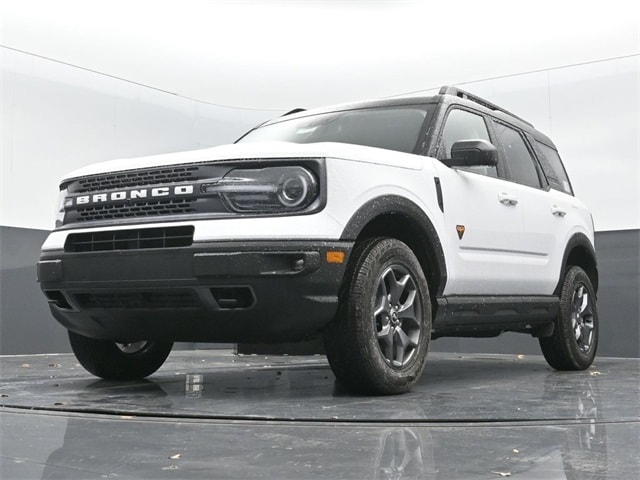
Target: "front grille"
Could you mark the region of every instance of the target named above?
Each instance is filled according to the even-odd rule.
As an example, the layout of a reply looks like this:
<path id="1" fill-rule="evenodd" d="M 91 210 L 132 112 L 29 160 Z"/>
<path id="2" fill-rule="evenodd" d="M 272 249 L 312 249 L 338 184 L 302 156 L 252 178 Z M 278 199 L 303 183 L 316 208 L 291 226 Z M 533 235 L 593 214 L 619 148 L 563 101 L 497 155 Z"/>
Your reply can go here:
<path id="1" fill-rule="evenodd" d="M 233 166 L 223 162 L 171 166 L 115 172 L 75 178 L 68 181 L 60 187 L 68 191 L 69 199 L 82 197 L 85 201 L 70 201 L 65 207 L 64 225 L 135 223 L 153 222 L 157 218 L 178 218 L 200 214 L 224 214 L 228 212 L 218 195 L 201 195 L 200 184 L 204 181 L 215 181 L 228 173 Z M 163 194 L 159 196 L 152 195 L 152 188 L 163 188 Z M 191 193 L 176 193 L 179 188 L 193 189 Z M 129 193 L 138 190 L 136 197 Z"/>
<path id="2" fill-rule="evenodd" d="M 65 243 L 65 252 L 89 252 L 123 250 L 131 250 L 159 248 L 187 247 L 192 245 L 194 230 L 194 226 L 181 226 L 177 227 L 106 231 L 70 234 Z"/>
<path id="3" fill-rule="evenodd" d="M 201 168 L 197 166 L 181 166 L 179 167 L 168 167 L 144 170 L 135 170 L 128 172 L 123 172 L 82 178 L 78 180 L 74 192 L 78 193 L 100 191 L 130 187 L 165 184 L 180 182 L 187 182 L 199 177 L 198 172 Z"/>
<path id="4" fill-rule="evenodd" d="M 192 213 L 196 211 L 194 207 L 196 200 L 195 198 L 182 198 L 178 199 L 134 202 L 126 204 L 106 204 L 88 207 L 80 207 L 76 209 L 75 222 L 86 222 L 112 219 L 135 218 L 168 215 L 178 215 Z"/>
<path id="5" fill-rule="evenodd" d="M 95 293 L 77 293 L 73 294 L 73 298 L 80 308 L 84 309 L 97 308 L 121 308 L 125 309 L 136 308 L 143 308 L 158 309 L 169 308 L 173 309 L 194 308 L 199 308 L 199 304 L 198 297 L 190 290 L 172 290 L 165 292 L 117 292 Z"/>

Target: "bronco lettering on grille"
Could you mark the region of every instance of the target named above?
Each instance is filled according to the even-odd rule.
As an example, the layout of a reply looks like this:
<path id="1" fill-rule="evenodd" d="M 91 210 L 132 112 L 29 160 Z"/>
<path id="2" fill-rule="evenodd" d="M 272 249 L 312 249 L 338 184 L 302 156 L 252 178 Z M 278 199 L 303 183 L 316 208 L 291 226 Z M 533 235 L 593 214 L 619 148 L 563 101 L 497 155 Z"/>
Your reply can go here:
<path id="1" fill-rule="evenodd" d="M 194 191 L 194 185 L 182 185 L 170 187 L 160 187 L 136 189 L 125 190 L 112 192 L 98 193 L 90 195 L 83 195 L 66 198 L 65 206 L 70 207 L 82 205 L 88 205 L 102 203 L 122 201 L 140 199 L 172 196 L 193 195 Z"/>

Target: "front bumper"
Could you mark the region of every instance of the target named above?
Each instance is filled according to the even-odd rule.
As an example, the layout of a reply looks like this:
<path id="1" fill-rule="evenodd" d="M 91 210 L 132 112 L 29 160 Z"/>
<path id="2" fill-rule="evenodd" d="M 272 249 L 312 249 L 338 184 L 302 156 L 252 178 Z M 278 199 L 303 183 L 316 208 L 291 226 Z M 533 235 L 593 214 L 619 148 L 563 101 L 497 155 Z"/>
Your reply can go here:
<path id="1" fill-rule="evenodd" d="M 143 339 L 200 342 L 276 342 L 304 339 L 320 331 L 336 314 L 339 293 L 352 242 L 291 241 L 261 242 L 197 242 L 189 247 L 73 253 L 60 250 L 44 251 L 38 264 L 38 280 L 48 300 L 54 317 L 66 328 L 89 337 L 125 342 Z M 327 262 L 327 251 L 345 252 L 343 263 Z"/>

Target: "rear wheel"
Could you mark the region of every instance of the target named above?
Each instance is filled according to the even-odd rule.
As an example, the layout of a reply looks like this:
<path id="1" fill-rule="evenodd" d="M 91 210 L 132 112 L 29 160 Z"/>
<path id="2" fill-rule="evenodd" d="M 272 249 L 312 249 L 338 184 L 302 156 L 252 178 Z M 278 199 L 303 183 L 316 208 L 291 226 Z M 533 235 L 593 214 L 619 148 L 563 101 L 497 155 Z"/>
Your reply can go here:
<path id="1" fill-rule="evenodd" d="M 419 379 L 423 371 L 431 332 L 431 308 L 427 283 L 419 262 L 407 245 L 396 239 L 384 238 L 372 238 L 364 241 L 354 249 L 341 292 L 338 313 L 325 335 L 325 346 L 329 362 L 338 380 L 347 387 L 355 390 L 381 394 L 396 394 L 409 391 Z"/>
<path id="2" fill-rule="evenodd" d="M 563 281 L 560 298 L 560 310 L 552 336 L 538 339 L 544 356 L 550 366 L 558 370 L 584 370 L 592 364 L 597 350 L 599 327 L 595 293 L 590 279 L 583 269 L 577 266 L 572 266 L 568 270 Z"/>
<path id="3" fill-rule="evenodd" d="M 173 346 L 173 342 L 142 341 L 127 343 L 119 343 L 111 341 L 94 339 L 69 331 L 68 335 L 73 352 L 80 363 L 85 369 L 94 375 L 109 380 L 131 380 L 144 378 L 152 374 L 160 368 L 168 356 Z"/>

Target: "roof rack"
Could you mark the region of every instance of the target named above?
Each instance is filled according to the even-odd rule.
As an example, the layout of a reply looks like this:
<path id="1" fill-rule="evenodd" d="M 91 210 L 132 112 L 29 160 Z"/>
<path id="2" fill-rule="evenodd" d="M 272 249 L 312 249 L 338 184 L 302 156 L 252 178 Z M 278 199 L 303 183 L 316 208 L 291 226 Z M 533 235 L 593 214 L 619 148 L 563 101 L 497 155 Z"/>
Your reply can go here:
<path id="1" fill-rule="evenodd" d="M 498 111 L 515 118 L 532 127 L 534 126 L 531 123 L 516 115 L 494 104 L 475 95 L 469 93 L 456 87 L 448 86 L 442 86 L 439 92 L 440 95 L 448 94 L 472 101 L 489 109 L 494 111 Z"/>

